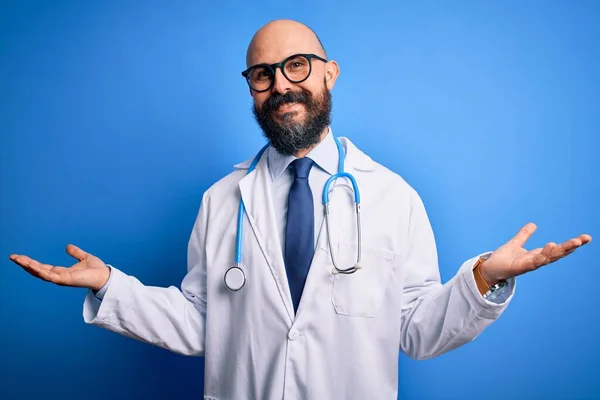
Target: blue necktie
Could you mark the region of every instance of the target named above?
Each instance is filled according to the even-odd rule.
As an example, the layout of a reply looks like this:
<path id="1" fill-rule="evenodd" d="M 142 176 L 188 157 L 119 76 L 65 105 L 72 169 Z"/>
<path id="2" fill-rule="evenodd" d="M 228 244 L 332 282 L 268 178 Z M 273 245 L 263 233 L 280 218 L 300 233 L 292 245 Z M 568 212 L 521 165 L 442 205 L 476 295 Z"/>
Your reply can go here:
<path id="1" fill-rule="evenodd" d="M 311 168 L 314 162 L 308 158 L 300 158 L 291 163 L 294 169 L 294 180 L 289 192 L 285 244 L 285 266 L 294 307 L 296 311 L 298 307 L 308 272 L 314 253 L 314 209 L 312 192 L 309 186 L 308 177 Z"/>

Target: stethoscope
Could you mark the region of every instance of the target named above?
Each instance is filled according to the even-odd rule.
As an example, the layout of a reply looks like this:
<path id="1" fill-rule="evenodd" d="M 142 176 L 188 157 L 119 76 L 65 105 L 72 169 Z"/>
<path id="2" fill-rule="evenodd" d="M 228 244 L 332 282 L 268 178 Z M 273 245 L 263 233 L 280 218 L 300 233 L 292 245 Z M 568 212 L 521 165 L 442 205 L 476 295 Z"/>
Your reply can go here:
<path id="1" fill-rule="evenodd" d="M 350 173 L 344 172 L 344 151 L 341 143 L 337 137 L 334 138 L 338 150 L 339 158 L 338 173 L 333 175 L 326 181 L 323 191 L 322 200 L 324 207 L 329 250 L 332 262 L 334 267 L 331 272 L 333 275 L 342 274 L 352 274 L 361 268 L 361 234 L 360 211 L 360 195 L 357 183 L 355 179 Z M 334 256 L 330 225 L 329 192 L 330 186 L 337 178 L 346 178 L 351 182 L 354 194 L 358 241 L 357 260 L 354 265 L 346 269 L 340 269 L 337 264 Z M 241 199 L 238 212 L 236 247 L 236 256 L 235 265 L 229 268 L 224 275 L 224 280 L 226 287 L 233 291 L 238 291 L 245 285 L 246 281 L 245 275 L 241 267 L 242 255 L 242 240 L 243 224 L 245 208 Z M 267 143 L 258 153 L 250 165 L 247 174 L 251 173 L 255 168 L 263 154 L 269 146 Z"/>

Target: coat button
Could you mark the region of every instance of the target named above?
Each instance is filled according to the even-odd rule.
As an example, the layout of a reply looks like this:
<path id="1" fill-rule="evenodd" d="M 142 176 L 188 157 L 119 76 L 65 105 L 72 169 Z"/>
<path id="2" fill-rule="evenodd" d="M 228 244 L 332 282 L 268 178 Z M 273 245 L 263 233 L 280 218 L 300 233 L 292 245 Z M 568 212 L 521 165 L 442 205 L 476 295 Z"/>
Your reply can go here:
<path id="1" fill-rule="evenodd" d="M 288 339 L 292 341 L 294 341 L 298 338 L 300 334 L 298 330 L 294 329 L 293 329 L 289 331 L 288 335 Z"/>

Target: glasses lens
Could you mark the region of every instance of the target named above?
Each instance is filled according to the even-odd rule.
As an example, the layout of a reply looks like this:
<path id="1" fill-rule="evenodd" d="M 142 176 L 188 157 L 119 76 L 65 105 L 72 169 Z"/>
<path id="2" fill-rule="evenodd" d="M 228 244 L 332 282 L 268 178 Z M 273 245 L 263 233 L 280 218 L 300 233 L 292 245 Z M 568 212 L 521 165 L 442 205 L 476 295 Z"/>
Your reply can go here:
<path id="1" fill-rule="evenodd" d="M 252 89 L 259 91 L 266 90 L 271 84 L 273 78 L 273 74 L 269 68 L 263 66 L 259 66 L 251 69 L 248 75 L 248 80 L 250 85 Z"/>
<path id="2" fill-rule="evenodd" d="M 293 82 L 298 82 L 303 80 L 307 78 L 310 72 L 310 61 L 306 57 L 302 56 L 296 56 L 286 61 L 285 67 L 285 73 L 288 79 Z"/>

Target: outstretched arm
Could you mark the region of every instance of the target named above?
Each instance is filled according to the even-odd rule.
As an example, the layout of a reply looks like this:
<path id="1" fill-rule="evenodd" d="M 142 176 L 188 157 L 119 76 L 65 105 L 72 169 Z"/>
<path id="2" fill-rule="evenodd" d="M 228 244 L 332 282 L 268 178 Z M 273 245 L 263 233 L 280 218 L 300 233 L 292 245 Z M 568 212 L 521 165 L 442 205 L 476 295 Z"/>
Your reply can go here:
<path id="1" fill-rule="evenodd" d="M 590 235 L 583 235 L 559 245 L 551 243 L 544 248 L 527 251 L 521 247 L 533 232 L 535 226 L 527 224 L 515 237 L 492 253 L 485 253 L 481 256 L 490 256 L 479 267 L 487 285 L 492 285 L 501 280 L 507 280 L 506 291 L 493 300 L 485 300 L 475 278 L 476 273 L 473 269 L 480 255 L 464 262 L 455 276 L 442 286 L 439 273 L 436 246 L 432 229 L 423 204 L 419 196 L 415 194 L 410 216 L 408 252 L 405 261 L 405 271 L 400 347 L 402 351 L 412 358 L 421 359 L 431 358 L 458 347 L 474 339 L 501 315 L 511 300 L 514 293 L 516 276 L 555 261 L 574 251 L 578 247 L 591 241 Z"/>
<path id="2" fill-rule="evenodd" d="M 27 256 L 12 254 L 10 259 L 32 275 L 43 280 L 63 286 L 82 287 L 90 289 L 84 303 L 84 322 L 116 332 L 125 336 L 156 345 L 177 353 L 188 355 L 204 355 L 204 347 L 206 307 L 206 269 L 204 253 L 204 242 L 207 224 L 206 207 L 203 202 L 188 245 L 188 272 L 181 285 L 181 290 L 175 287 L 163 288 L 144 285 L 134 277 L 125 274 L 113 266 L 111 271 L 102 260 L 72 245 L 67 246 L 67 252 L 79 261 L 70 267 L 63 267 L 43 264 Z M 94 292 L 104 287 L 110 275 L 110 284 L 106 287 L 101 300 L 96 297 Z"/>

